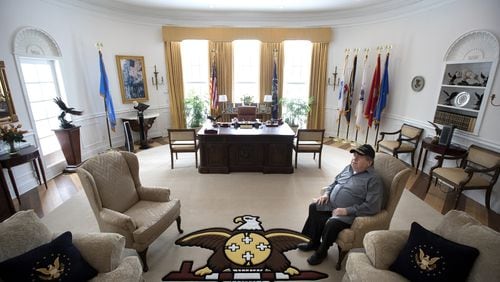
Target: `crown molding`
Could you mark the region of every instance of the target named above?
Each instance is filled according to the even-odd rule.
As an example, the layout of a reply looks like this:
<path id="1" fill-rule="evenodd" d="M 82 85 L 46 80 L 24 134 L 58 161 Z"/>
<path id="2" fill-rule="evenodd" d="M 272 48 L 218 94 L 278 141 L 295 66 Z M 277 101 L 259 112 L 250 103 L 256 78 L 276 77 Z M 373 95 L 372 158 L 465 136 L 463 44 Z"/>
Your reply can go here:
<path id="1" fill-rule="evenodd" d="M 62 7 L 73 8 L 99 14 L 105 17 L 133 23 L 152 25 L 179 25 L 191 27 L 210 26 L 253 27 L 343 27 L 384 22 L 428 11 L 452 3 L 458 0 L 389 0 L 376 4 L 359 8 L 351 9 L 311 12 L 235 12 L 180 10 L 150 8 L 133 6 L 116 1 L 92 1 L 72 0 L 41 0 Z"/>

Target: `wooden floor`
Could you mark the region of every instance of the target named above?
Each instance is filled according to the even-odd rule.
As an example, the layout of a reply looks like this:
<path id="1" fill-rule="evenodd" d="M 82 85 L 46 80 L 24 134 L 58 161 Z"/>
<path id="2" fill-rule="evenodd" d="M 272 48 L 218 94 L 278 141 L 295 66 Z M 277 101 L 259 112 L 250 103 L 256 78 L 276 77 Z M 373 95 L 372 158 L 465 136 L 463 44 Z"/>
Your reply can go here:
<path id="1" fill-rule="evenodd" d="M 77 175 L 75 174 L 62 174 L 53 179 L 48 182 L 48 190 L 42 185 L 21 195 L 21 206 L 19 207 L 17 200 L 13 200 L 17 209 L 34 209 L 37 214 L 42 217 L 83 189 Z M 447 186 L 436 185 L 438 186 L 431 185 L 428 193 L 425 192 L 429 177 L 427 174 L 419 172 L 411 176 L 406 187 L 410 191 L 438 211 L 443 214 L 452 209 L 456 198 L 456 192 L 448 190 Z M 495 230 L 500 231 L 500 215 L 492 211 L 488 211 L 485 207 L 462 194 L 457 209 L 464 210 L 484 224 L 489 226 Z M 159 145 L 164 144 L 160 140 Z"/>

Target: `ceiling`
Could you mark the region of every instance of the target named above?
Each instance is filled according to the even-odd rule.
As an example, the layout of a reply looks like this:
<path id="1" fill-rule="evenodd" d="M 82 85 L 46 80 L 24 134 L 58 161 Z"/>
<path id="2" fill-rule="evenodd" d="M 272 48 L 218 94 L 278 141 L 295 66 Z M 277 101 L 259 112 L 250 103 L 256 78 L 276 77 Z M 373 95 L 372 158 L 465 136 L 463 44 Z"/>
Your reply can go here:
<path id="1" fill-rule="evenodd" d="M 107 2 L 114 3 L 114 5 L 122 4 L 157 9 L 185 10 L 198 11 L 249 11 L 272 12 L 294 12 L 317 11 L 347 9 L 352 9 L 367 6 L 381 4 L 385 2 L 391 2 L 391 0 L 250 0 L 169 0 L 106 0 Z"/>
<path id="2" fill-rule="evenodd" d="M 190 25 L 195 26 L 217 26 L 221 25 L 242 26 L 325 26 L 348 25 L 384 20 L 405 15 L 428 10 L 436 6 L 455 1 L 456 0 L 45 0 L 58 3 L 67 4 L 91 10 L 104 12 L 108 15 L 126 15 L 129 19 L 145 21 L 150 23 Z"/>

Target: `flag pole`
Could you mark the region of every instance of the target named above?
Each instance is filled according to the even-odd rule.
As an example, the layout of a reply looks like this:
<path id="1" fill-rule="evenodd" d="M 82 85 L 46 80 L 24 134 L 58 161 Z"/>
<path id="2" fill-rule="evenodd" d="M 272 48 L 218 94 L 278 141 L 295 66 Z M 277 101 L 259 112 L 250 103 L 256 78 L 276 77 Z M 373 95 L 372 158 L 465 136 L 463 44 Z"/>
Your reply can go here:
<path id="1" fill-rule="evenodd" d="M 106 99 L 104 97 L 103 101 L 105 109 L 106 122 L 107 128 L 107 132 L 109 144 L 110 149 L 113 149 L 112 144 L 110 130 L 108 112 L 108 108 L 106 103 Z M 97 50 L 98 48 L 99 53 L 101 53 L 103 45 L 102 42 L 97 42 L 96 44 Z"/>
<path id="2" fill-rule="evenodd" d="M 106 103 L 107 102 L 103 99 L 104 104 L 105 108 L 106 121 L 107 129 L 108 138 L 110 149 L 114 148 L 112 146 L 112 144 L 110 132 L 109 120 L 108 113 L 108 109 Z"/>
<path id="3" fill-rule="evenodd" d="M 347 48 L 345 50 L 345 55 L 343 68 L 342 79 L 340 84 L 339 85 L 339 95 L 342 100 L 343 98 L 343 93 L 345 82 L 346 71 L 348 59 L 349 58 L 350 50 L 351 49 Z M 340 132 L 341 124 L 343 109 L 343 104 L 338 110 L 338 125 L 336 139 L 335 137 L 334 142 L 339 142 L 342 140 L 339 136 Z"/>
<path id="4" fill-rule="evenodd" d="M 354 118 L 354 115 L 352 115 L 352 99 L 354 98 L 355 80 L 357 65 L 357 58 L 359 50 L 359 48 L 355 48 L 354 51 L 353 67 L 351 71 L 350 79 L 349 84 L 349 96 L 347 97 L 346 106 L 349 116 L 349 118 L 347 122 L 347 129 L 345 142 L 347 143 L 351 143 L 349 140 L 349 135 L 351 118 Z"/>
<path id="5" fill-rule="evenodd" d="M 385 101 L 383 105 L 382 102 L 382 98 L 380 94 L 376 108 L 376 112 L 378 112 L 378 119 L 379 120 L 375 119 L 375 124 L 377 129 L 376 132 L 374 140 L 374 146 L 376 146 L 377 141 L 379 133 L 381 120 L 381 116 L 383 108 L 384 105 L 385 107 Z M 381 91 L 378 91 L 382 94 L 382 88 L 387 88 L 388 92 L 388 79 L 387 82 L 385 78 L 388 78 L 387 73 L 388 75 L 388 60 L 390 52 L 390 49 L 392 49 L 392 45 L 388 45 L 384 48 L 387 50 L 385 66 L 383 78 L 383 80 L 380 86 Z M 384 91 L 384 93 L 389 93 L 387 92 Z M 386 87 L 383 86 L 386 85 Z"/>

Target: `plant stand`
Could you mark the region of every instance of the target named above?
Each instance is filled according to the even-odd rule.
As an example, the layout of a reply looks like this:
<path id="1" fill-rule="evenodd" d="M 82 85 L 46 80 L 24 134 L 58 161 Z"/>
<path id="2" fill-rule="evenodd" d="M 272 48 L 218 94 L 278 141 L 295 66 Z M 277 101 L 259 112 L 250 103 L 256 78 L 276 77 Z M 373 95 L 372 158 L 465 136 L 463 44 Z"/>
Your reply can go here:
<path id="1" fill-rule="evenodd" d="M 65 173 L 72 173 L 76 172 L 76 168 L 81 164 L 81 159 L 80 136 L 80 126 L 76 126 L 76 127 L 64 129 L 57 129 L 53 130 L 57 137 L 66 160 L 67 166 L 64 170 Z"/>

